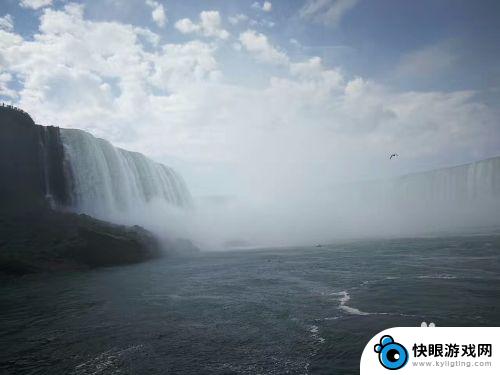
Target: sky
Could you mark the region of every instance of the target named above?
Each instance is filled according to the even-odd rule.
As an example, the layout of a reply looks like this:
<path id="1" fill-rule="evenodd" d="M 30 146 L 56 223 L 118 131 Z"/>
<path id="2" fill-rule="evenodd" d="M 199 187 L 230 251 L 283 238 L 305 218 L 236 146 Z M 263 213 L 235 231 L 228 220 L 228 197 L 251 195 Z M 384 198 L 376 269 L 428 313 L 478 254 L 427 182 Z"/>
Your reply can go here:
<path id="1" fill-rule="evenodd" d="M 276 0 L 272 1 L 113 0 L 66 1 L 62 0 L 0 0 L 0 99 L 25 109 L 40 124 L 83 129 L 118 146 L 143 153 L 180 171 L 194 196 L 238 195 L 270 200 L 291 197 L 297 191 L 315 193 L 347 181 L 378 179 L 463 163 L 500 155 L 500 5 L 499 1 L 437 0 L 404 1 L 396 0 Z M 395 152 L 401 156 L 389 162 L 388 155 Z"/>

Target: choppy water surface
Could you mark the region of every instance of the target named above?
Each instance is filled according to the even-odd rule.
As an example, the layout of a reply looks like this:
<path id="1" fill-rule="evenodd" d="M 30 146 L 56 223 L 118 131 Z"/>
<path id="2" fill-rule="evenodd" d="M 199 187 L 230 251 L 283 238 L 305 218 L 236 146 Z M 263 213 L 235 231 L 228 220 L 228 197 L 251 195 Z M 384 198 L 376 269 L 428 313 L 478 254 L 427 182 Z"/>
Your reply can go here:
<path id="1" fill-rule="evenodd" d="M 392 326 L 417 326 L 422 321 L 433 321 L 442 326 L 500 326 L 500 235 L 481 235 L 465 237 L 352 242 L 315 248 L 298 248 L 202 254 L 194 258 L 161 260 L 132 266 L 111 268 L 90 272 L 32 276 L 21 279 L 3 279 L 0 289 L 0 373 L 13 374 L 335 374 L 356 374 L 362 349 L 369 338 L 379 331 Z"/>

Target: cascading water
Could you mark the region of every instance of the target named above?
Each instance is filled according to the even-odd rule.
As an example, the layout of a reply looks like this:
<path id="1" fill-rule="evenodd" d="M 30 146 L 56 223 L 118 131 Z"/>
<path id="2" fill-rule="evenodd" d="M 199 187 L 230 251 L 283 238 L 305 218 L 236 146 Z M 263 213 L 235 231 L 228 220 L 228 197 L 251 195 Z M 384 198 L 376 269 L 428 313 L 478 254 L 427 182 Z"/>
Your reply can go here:
<path id="1" fill-rule="evenodd" d="M 379 227 L 381 233 L 421 231 L 430 231 L 436 229 L 480 227 L 481 226 L 500 225 L 500 156 L 464 165 L 411 174 L 386 180 L 360 182 L 338 187 L 333 193 L 332 201 L 343 222 L 353 217 L 354 226 Z"/>
<path id="2" fill-rule="evenodd" d="M 114 147 L 111 143 L 80 130 L 70 129 L 61 129 L 61 138 L 68 167 L 68 172 L 71 176 L 72 186 L 71 206 L 77 211 L 106 220 L 122 222 L 134 222 L 134 220 L 123 220 L 138 212 L 144 212 L 146 206 L 157 203 L 166 207 L 189 207 L 191 203 L 191 197 L 182 178 L 171 169 L 161 164 L 152 161 L 141 154 Z M 135 224 L 142 224 L 140 220 Z"/>
<path id="3" fill-rule="evenodd" d="M 408 175 L 393 180 L 393 193 L 397 194 L 399 199 L 421 199 L 431 202 L 440 202 L 444 201 L 453 202 L 468 202 L 495 199 L 500 199 L 500 158 L 497 157 L 459 166 Z"/>
<path id="4" fill-rule="evenodd" d="M 459 166 L 446 168 L 411 174 L 386 180 L 366 181 L 345 185 L 336 190 L 339 195 L 351 195 L 352 199 L 365 203 L 372 202 L 396 202 L 402 204 L 412 202 L 435 204 L 445 204 L 452 203 L 456 205 L 467 204 L 474 204 L 484 201 L 500 201 L 500 157 L 497 157 Z"/>
<path id="5" fill-rule="evenodd" d="M 41 166 L 43 170 L 43 180 L 45 196 L 46 201 L 51 208 L 65 207 L 70 203 L 69 182 L 64 171 L 64 151 L 61 141 L 59 128 L 51 126 L 38 126 L 37 129 L 39 133 L 39 158 Z"/>

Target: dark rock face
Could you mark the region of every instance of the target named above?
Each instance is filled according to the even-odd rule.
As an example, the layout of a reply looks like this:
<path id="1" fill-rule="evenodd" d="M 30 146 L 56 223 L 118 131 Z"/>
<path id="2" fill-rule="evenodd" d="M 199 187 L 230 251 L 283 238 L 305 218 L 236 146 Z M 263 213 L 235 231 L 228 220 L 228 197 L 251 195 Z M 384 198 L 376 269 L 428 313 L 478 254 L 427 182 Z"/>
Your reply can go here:
<path id="1" fill-rule="evenodd" d="M 115 225 L 94 219 L 86 215 L 58 212 L 46 209 L 42 211 L 0 216 L 0 273 L 19 275 L 36 272 L 82 269 L 134 263 L 154 258 L 160 256 L 160 247 L 155 238 L 147 231 L 139 227 L 128 227 Z"/>
<path id="2" fill-rule="evenodd" d="M 0 211 L 22 211 L 45 206 L 45 192 L 42 161 L 40 157 L 41 149 L 38 129 L 30 117 L 22 112 L 4 107 L 0 107 Z"/>
<path id="3" fill-rule="evenodd" d="M 59 128 L 36 125 L 28 114 L 17 109 L 0 106 L 0 211 L 12 211 L 16 212 L 44 207 L 48 204 L 53 204 L 63 206 L 68 204 L 70 199 L 69 183 L 70 179 L 65 170 L 63 146 L 60 140 Z"/>
<path id="4" fill-rule="evenodd" d="M 37 125 L 40 135 L 40 143 L 41 151 L 44 162 L 44 179 L 45 193 L 53 205 L 65 207 L 71 205 L 71 189 L 72 177 L 70 173 L 70 169 L 66 166 L 63 146 L 61 140 L 60 132 L 59 128 L 51 126 L 46 127 Z"/>
<path id="5" fill-rule="evenodd" d="M 115 225 L 94 219 L 88 216 L 58 211 L 71 203 L 71 178 L 65 165 L 64 151 L 60 138 L 59 128 L 36 125 L 28 114 L 12 107 L 0 106 L 0 273 L 16 274 L 63 269 L 76 269 L 132 263 L 147 260 L 159 255 L 159 246 L 155 238 L 147 231 L 139 227 L 128 227 Z"/>

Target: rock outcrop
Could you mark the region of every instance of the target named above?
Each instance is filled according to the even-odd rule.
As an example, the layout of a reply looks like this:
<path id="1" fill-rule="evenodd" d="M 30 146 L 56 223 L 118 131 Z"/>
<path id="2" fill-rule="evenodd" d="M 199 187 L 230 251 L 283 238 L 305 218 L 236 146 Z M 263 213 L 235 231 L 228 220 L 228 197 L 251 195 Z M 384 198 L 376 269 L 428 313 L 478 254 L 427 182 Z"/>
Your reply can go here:
<path id="1" fill-rule="evenodd" d="M 79 270 L 98 267 L 135 263 L 158 257 L 160 253 L 160 245 L 152 234 L 138 226 L 130 227 L 116 225 L 101 221 L 82 214 L 67 213 L 46 209 L 34 212 L 25 212 L 17 214 L 0 215 L 0 273 L 19 275 L 36 272 L 46 272 L 60 270 Z"/>
<path id="2" fill-rule="evenodd" d="M 112 224 L 83 215 L 67 212 L 63 209 L 69 201 L 71 186 L 65 164 L 63 147 L 60 138 L 59 128 L 36 125 L 27 113 L 11 106 L 0 106 L 0 272 L 14 274 L 63 269 L 76 269 L 123 264 L 143 261 L 158 256 L 160 252 L 160 246 L 152 234 L 139 227 L 127 227 Z"/>

